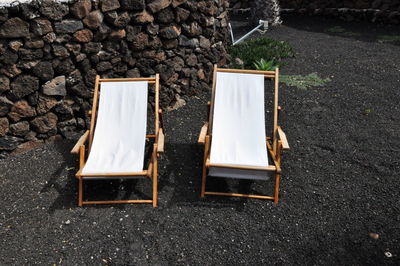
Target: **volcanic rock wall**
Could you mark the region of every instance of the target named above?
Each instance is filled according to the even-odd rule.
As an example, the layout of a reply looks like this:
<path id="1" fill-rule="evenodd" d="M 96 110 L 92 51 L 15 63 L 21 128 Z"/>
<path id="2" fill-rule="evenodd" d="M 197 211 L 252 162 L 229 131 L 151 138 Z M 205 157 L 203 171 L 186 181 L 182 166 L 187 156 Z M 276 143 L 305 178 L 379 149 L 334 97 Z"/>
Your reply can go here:
<path id="1" fill-rule="evenodd" d="M 292 12 L 313 15 L 320 15 L 338 17 L 350 21 L 359 19 L 373 21 L 396 24 L 400 24 L 400 1 L 396 0 L 375 0 L 371 1 L 365 0 L 280 0 L 282 11 L 282 13 L 289 11 Z"/>
<path id="2" fill-rule="evenodd" d="M 70 137 L 89 126 L 88 111 L 91 105 L 92 92 L 96 75 L 103 77 L 145 77 L 160 73 L 161 83 L 160 99 L 163 107 L 181 103 L 183 98 L 209 88 L 214 63 L 226 64 L 226 46 L 228 37 L 226 9 L 228 4 L 226 0 L 101 0 L 93 1 L 87 0 L 64 3 L 45 0 L 0 8 L 0 157 L 7 153 L 31 147 L 46 140 L 59 136 Z"/>
<path id="3" fill-rule="evenodd" d="M 281 13 L 295 13 L 313 15 L 320 15 L 334 17 L 338 17 L 348 21 L 357 20 L 365 20 L 396 24 L 400 24 L 400 1 L 396 0 L 376 0 L 372 1 L 364 0 L 278 0 L 281 8 Z M 250 9 L 255 0 L 230 0 L 230 7 L 233 12 L 242 9 Z M 272 0 L 264 0 L 267 2 L 272 2 Z"/>

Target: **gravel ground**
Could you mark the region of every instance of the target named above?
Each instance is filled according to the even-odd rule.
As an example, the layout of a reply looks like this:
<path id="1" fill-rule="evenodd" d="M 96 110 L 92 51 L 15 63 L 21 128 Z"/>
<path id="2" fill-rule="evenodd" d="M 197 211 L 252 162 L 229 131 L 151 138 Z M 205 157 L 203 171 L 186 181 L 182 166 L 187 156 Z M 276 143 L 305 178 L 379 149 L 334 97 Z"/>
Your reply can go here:
<path id="1" fill-rule="evenodd" d="M 76 204 L 77 183 L 74 177 L 78 160 L 68 153 L 74 142 L 64 141 L 46 145 L 32 151 L 0 161 L 0 265 L 19 264 L 32 264 L 161 265 L 179 264 L 200 265 L 297 264 L 318 265 L 400 265 L 400 185 L 399 181 L 400 165 L 399 107 L 400 47 L 394 43 L 379 42 L 375 36 L 399 33 L 399 28 L 362 23 L 345 24 L 341 21 L 288 17 L 283 26 L 266 33 L 274 38 L 288 41 L 298 54 L 281 69 L 284 74 L 307 74 L 316 72 L 322 77 L 333 80 L 325 86 L 305 89 L 281 85 L 282 124 L 292 149 L 285 154 L 279 204 L 275 206 L 271 201 L 215 197 L 199 198 L 202 148 L 196 144 L 197 136 L 206 115 L 205 105 L 210 96 L 206 92 L 192 98 L 185 107 L 168 113 L 165 118 L 167 139 L 166 152 L 160 161 L 159 207 L 155 209 L 148 205 L 88 206 L 80 209 Z M 129 198 L 150 197 L 150 182 L 142 180 L 136 182 L 92 182 L 87 196 L 93 199 L 99 195 Z M 208 183 L 208 187 L 239 191 L 264 192 L 273 189 L 273 182 L 251 182 L 225 181 L 215 179 Z M 326 30 L 338 24 L 353 34 L 333 33 Z M 378 234 L 379 238 L 370 237 L 370 233 Z"/>

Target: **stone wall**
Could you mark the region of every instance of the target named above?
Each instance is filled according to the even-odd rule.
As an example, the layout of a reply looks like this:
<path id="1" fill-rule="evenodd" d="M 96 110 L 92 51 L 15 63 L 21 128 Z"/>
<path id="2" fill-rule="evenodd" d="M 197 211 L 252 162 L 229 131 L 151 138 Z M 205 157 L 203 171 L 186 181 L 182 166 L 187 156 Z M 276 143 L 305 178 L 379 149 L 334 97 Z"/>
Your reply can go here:
<path id="1" fill-rule="evenodd" d="M 370 20 L 368 21 L 396 24 L 400 24 L 400 1 L 396 0 L 374 0 L 372 1 L 364 0 L 289 0 L 279 0 L 282 14 L 289 13 L 294 13 L 310 15 L 321 15 L 331 17 L 338 17 L 342 19 L 350 21 L 355 20 Z M 238 10 L 246 10 L 250 11 L 252 4 L 255 0 L 230 0 L 230 7 L 231 11 L 237 13 Z M 265 0 L 270 2 L 273 0 Z"/>
<path id="2" fill-rule="evenodd" d="M 226 46 L 228 37 L 226 8 L 229 2 L 222 0 L 100 0 L 94 1 L 86 0 L 64 3 L 45 0 L 0 8 L 0 157 L 10 152 L 15 152 L 58 137 L 72 137 L 79 131 L 87 128 L 89 124 L 88 110 L 90 109 L 95 76 L 108 77 L 128 77 L 149 76 L 160 72 L 161 82 L 160 98 L 163 106 L 171 106 L 181 103 L 185 97 L 195 94 L 196 91 L 208 89 L 212 76 L 213 64 L 218 63 L 223 66 L 226 62 Z"/>
<path id="3" fill-rule="evenodd" d="M 396 0 L 374 0 L 372 1 L 364 0 L 292 0 L 280 0 L 282 11 L 282 13 L 286 13 L 291 12 L 312 15 L 321 15 L 335 17 L 339 17 L 345 20 L 351 21 L 354 20 L 367 20 L 375 22 L 379 22 L 396 24 L 400 24 L 400 1 Z"/>

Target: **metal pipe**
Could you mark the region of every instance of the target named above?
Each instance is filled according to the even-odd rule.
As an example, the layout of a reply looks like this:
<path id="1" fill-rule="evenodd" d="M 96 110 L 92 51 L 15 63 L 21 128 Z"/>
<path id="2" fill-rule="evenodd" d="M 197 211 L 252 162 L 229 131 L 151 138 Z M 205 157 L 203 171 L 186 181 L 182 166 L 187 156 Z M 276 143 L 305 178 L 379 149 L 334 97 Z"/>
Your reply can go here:
<path id="1" fill-rule="evenodd" d="M 235 42 L 232 28 L 231 23 L 228 23 L 230 31 L 232 43 L 233 45 L 234 43 Z"/>
<path id="2" fill-rule="evenodd" d="M 233 46 L 239 43 L 245 39 L 249 36 L 254 32 L 258 30 L 259 28 L 264 27 L 264 32 L 268 27 L 268 22 L 263 20 L 260 20 L 259 22 L 260 24 L 252 30 L 246 34 L 236 41 L 234 41 L 233 36 L 232 27 L 231 29 L 231 33 L 233 44 Z"/>

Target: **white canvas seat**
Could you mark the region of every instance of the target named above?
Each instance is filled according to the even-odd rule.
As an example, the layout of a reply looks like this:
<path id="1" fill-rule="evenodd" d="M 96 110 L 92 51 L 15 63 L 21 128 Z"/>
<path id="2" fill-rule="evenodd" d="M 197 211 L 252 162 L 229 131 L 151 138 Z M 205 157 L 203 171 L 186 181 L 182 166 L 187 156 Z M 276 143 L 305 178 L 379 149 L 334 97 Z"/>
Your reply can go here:
<path id="1" fill-rule="evenodd" d="M 215 67 L 214 72 L 214 83 L 209 115 L 209 122 L 203 126 L 198 142 L 205 145 L 204 162 L 201 195 L 215 195 L 248 197 L 278 200 L 278 193 L 280 173 L 280 153 L 283 148 L 289 148 L 286 137 L 281 129 L 277 126 L 278 108 L 277 96 L 278 90 L 278 71 L 258 71 L 223 69 Z M 275 174 L 276 180 L 275 194 L 273 197 L 260 195 L 246 195 L 234 193 L 209 192 L 205 191 L 206 179 L 207 175 L 212 176 L 242 179 L 267 180 Z M 267 138 L 265 127 L 264 82 L 265 78 L 271 78 L 275 80 L 274 121 L 274 133 L 272 138 Z"/>
<path id="2" fill-rule="evenodd" d="M 210 163 L 214 164 L 258 166 L 264 167 L 268 166 L 268 156 L 266 142 L 265 126 L 264 103 L 264 75 L 254 74 L 249 74 L 217 72 L 216 86 L 214 103 L 213 130 L 213 140 L 211 144 Z M 210 167 L 209 175 L 216 176 L 222 176 L 234 178 L 255 179 L 264 179 L 268 176 L 257 170 L 246 170 L 236 171 L 230 168 L 218 167 Z"/>
<path id="3" fill-rule="evenodd" d="M 76 175 L 79 180 L 79 205 L 90 204 L 129 203 L 153 203 L 154 208 L 157 204 L 157 154 L 163 151 L 164 136 L 159 118 L 161 111 L 158 106 L 159 102 L 159 75 L 153 78 L 115 79 L 101 79 L 96 76 L 96 84 L 93 102 L 92 117 L 90 128 L 80 139 L 71 152 L 80 154 L 80 169 Z M 153 200 L 147 200 L 90 201 L 83 201 L 83 180 L 90 179 L 116 179 L 137 178 L 139 177 L 148 177 L 152 179 L 153 185 Z M 154 134 L 146 135 L 148 96 L 149 84 L 155 84 L 155 121 Z M 144 169 L 145 149 L 146 137 L 155 139 L 148 169 Z M 89 141 L 88 157 L 85 162 L 85 141 Z M 97 102 L 99 105 L 97 110 Z"/>
<path id="4" fill-rule="evenodd" d="M 86 163 L 82 171 L 83 175 L 87 174 L 128 173 L 143 172 L 144 153 L 146 134 L 147 106 L 148 81 L 142 81 L 140 82 L 112 82 L 102 83 L 100 88 L 101 92 L 100 96 L 97 122 L 90 154 Z M 91 175 L 83 178 L 96 178 Z"/>

